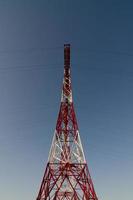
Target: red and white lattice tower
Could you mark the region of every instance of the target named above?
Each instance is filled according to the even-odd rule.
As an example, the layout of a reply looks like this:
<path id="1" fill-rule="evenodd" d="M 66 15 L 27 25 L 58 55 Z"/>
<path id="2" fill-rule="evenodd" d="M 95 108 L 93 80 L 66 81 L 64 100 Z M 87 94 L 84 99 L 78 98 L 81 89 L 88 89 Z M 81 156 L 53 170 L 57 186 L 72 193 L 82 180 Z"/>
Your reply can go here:
<path id="1" fill-rule="evenodd" d="M 64 48 L 64 71 L 63 86 L 61 98 L 61 104 L 55 131 L 49 155 L 48 161 L 44 175 L 39 192 L 38 196 L 36 200 L 98 200 L 96 195 L 91 177 L 89 173 L 88 167 L 85 158 L 80 138 L 79 131 L 73 104 L 71 83 L 70 70 L 70 45 L 65 43 Z"/>

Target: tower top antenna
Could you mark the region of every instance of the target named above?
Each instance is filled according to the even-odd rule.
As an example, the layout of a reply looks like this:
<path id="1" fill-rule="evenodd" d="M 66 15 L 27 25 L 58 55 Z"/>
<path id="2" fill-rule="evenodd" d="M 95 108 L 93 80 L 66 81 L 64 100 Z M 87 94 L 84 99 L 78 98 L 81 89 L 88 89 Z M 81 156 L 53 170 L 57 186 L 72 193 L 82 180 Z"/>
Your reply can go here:
<path id="1" fill-rule="evenodd" d="M 64 44 L 64 67 L 65 69 L 69 69 L 70 67 L 70 44 Z"/>

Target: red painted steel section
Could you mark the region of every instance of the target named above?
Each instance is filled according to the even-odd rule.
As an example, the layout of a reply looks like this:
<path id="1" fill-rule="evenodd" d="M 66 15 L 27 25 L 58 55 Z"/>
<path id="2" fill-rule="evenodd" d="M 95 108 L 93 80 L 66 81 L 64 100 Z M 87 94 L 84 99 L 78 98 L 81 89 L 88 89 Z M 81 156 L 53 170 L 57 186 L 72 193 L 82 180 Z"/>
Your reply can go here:
<path id="1" fill-rule="evenodd" d="M 96 195 L 91 177 L 88 168 L 87 164 L 84 158 L 81 145 L 79 141 L 80 139 L 78 133 L 78 126 L 74 109 L 72 98 L 72 94 L 70 72 L 70 44 L 65 44 L 64 47 L 64 72 L 63 87 L 61 104 L 56 126 L 55 139 L 52 145 L 53 150 L 51 152 L 51 156 L 48 162 L 37 198 L 36 200 L 98 200 Z M 74 156 L 77 157 L 77 161 L 78 162 L 74 161 Z M 73 147 L 75 144 L 75 150 Z M 58 149 L 62 149 L 59 152 Z M 55 149 L 54 147 L 55 144 Z"/>

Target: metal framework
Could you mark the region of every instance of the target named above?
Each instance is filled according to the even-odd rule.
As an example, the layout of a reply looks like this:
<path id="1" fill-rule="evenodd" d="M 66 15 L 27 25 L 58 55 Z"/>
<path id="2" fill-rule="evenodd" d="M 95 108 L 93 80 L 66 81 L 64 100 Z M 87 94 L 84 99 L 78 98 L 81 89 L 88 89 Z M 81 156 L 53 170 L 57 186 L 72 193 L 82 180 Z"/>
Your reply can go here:
<path id="1" fill-rule="evenodd" d="M 48 161 L 44 175 L 38 195 L 37 200 L 98 200 L 94 188 L 85 158 L 80 138 L 79 131 L 73 104 L 71 83 L 70 70 L 70 45 L 65 43 L 64 48 L 64 71 L 63 86 L 61 98 L 61 103 L 55 131 L 49 155 Z"/>

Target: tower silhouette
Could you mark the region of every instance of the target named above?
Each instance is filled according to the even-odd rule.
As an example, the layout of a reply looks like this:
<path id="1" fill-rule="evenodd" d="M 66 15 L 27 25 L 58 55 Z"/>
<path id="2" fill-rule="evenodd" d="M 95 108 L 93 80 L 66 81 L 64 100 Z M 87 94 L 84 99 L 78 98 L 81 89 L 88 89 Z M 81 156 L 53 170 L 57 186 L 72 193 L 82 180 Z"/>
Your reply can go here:
<path id="1" fill-rule="evenodd" d="M 71 83 L 70 70 L 70 45 L 65 43 L 64 48 L 64 71 L 63 86 L 62 90 L 60 110 L 58 116 L 56 127 L 51 147 L 47 164 L 43 178 L 39 192 L 36 200 L 98 200 L 96 195 L 91 177 L 88 168 L 85 158 L 80 138 L 79 131 L 73 104 Z"/>

